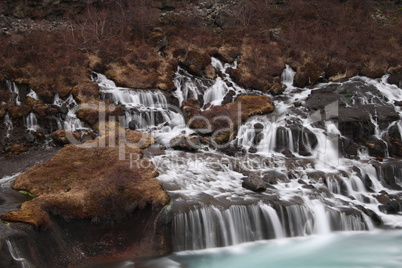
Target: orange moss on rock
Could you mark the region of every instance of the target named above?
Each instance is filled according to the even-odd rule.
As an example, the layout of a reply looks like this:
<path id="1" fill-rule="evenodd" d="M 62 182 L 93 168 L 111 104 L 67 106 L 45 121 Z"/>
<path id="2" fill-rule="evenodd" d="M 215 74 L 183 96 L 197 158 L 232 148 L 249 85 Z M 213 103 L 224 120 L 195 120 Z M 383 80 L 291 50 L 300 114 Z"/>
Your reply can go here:
<path id="1" fill-rule="evenodd" d="M 108 120 L 112 115 L 117 121 L 119 116 L 123 115 L 123 109 L 119 106 L 113 104 L 109 101 L 103 101 L 93 100 L 86 103 L 82 103 L 79 108 L 77 112 L 77 117 L 92 126 L 96 124 L 100 120 Z M 99 118 L 104 117 L 105 118 Z"/>
<path id="2" fill-rule="evenodd" d="M 95 82 L 91 82 L 87 82 L 81 83 L 74 87 L 71 92 L 75 99 L 79 103 L 85 103 L 94 100 L 98 99 L 99 93 L 99 87 L 97 83 Z"/>
<path id="3" fill-rule="evenodd" d="M 209 109 L 210 110 L 201 111 L 199 101 L 195 99 L 191 99 L 183 101 L 182 111 L 183 110 L 185 120 L 189 127 L 194 129 L 201 134 L 212 134 L 216 143 L 220 144 L 228 141 L 239 125 L 251 116 L 256 115 L 268 114 L 274 110 L 274 105 L 269 97 L 265 96 L 246 96 L 248 95 L 238 97 L 235 102 L 226 104 L 222 106 L 215 106 Z"/>
<path id="4" fill-rule="evenodd" d="M 55 214 L 67 219 L 90 219 L 94 221 L 108 221 L 112 222 L 120 220 L 129 215 L 136 209 L 141 209 L 149 205 L 156 209 L 161 208 L 169 202 L 169 197 L 162 187 L 160 182 L 154 178 L 159 174 L 152 162 L 142 159 L 141 148 L 145 148 L 155 142 L 154 138 L 149 134 L 123 129 L 115 125 L 111 126 L 107 125 L 104 129 L 106 135 L 82 145 L 66 145 L 60 152 L 45 163 L 37 165 L 17 177 L 12 188 L 19 190 L 25 190 L 36 197 L 22 204 L 21 210 L 9 212 L 1 216 L 3 221 L 24 222 L 32 225 L 36 228 L 46 227 L 49 222 L 49 214 Z"/>

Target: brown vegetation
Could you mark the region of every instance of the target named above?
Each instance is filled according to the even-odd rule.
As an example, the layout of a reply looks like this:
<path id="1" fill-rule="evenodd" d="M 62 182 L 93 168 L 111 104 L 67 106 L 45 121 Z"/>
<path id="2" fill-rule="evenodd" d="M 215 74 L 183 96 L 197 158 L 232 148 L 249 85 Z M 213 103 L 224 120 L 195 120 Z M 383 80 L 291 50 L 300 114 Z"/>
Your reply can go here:
<path id="1" fill-rule="evenodd" d="M 215 106 L 207 110 L 201 112 L 200 108 L 200 104 L 198 100 L 194 99 L 184 100 L 182 108 L 185 120 L 189 127 L 194 129 L 201 134 L 212 134 L 214 141 L 219 144 L 222 144 L 228 141 L 237 129 L 237 127 L 249 117 L 255 115 L 267 114 L 274 110 L 274 106 L 270 98 L 265 96 L 239 96 L 235 102 L 226 104 L 221 106 Z"/>
<path id="2" fill-rule="evenodd" d="M 56 155 L 47 162 L 35 166 L 17 177 L 13 186 L 14 189 L 27 191 L 35 197 L 30 201 L 23 203 L 20 210 L 10 212 L 2 216 L 2 220 L 25 222 L 30 224 L 37 228 L 46 227 L 49 222 L 49 213 L 61 216 L 67 219 L 91 219 L 95 221 L 114 221 L 122 219 L 138 208 L 143 208 L 150 204 L 156 209 L 164 206 L 169 200 L 160 183 L 155 178 L 158 174 L 156 169 L 151 162 L 141 159 L 141 148 L 145 148 L 154 142 L 154 138 L 148 134 L 129 130 L 125 130 L 112 124 L 104 128 L 107 134 L 93 141 L 88 142 L 81 146 L 73 145 L 67 145 Z"/>

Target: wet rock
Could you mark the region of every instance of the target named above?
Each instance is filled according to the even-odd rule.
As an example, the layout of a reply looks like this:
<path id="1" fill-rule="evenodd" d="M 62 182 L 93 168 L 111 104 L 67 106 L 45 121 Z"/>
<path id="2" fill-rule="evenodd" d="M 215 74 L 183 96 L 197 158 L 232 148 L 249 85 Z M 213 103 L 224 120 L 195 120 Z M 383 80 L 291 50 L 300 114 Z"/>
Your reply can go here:
<path id="1" fill-rule="evenodd" d="M 398 213 L 402 211 L 402 201 L 400 200 L 393 200 L 385 204 L 379 206 L 380 210 L 384 212 L 384 213 L 391 214 L 400 214 Z"/>
<path id="2" fill-rule="evenodd" d="M 201 143 L 200 139 L 198 135 L 181 135 L 183 136 L 179 136 L 172 139 L 169 144 L 173 149 L 177 150 L 181 150 L 191 152 L 196 151 L 201 148 Z"/>
<path id="3" fill-rule="evenodd" d="M 212 65 L 208 65 L 207 67 L 206 65 L 205 72 L 205 77 L 209 79 L 216 79 L 217 75 L 216 70 Z"/>
<path id="4" fill-rule="evenodd" d="M 295 157 L 291 151 L 287 149 L 283 150 L 281 153 L 285 156 L 291 158 L 291 157 Z"/>
<path id="5" fill-rule="evenodd" d="M 35 142 L 36 138 L 34 137 L 36 136 L 31 133 L 29 133 L 25 136 L 26 142 L 31 143 L 31 144 Z"/>
<path id="6" fill-rule="evenodd" d="M 180 57 L 179 59 L 179 63 L 181 66 L 192 74 L 199 76 L 202 76 L 207 66 L 211 64 L 211 59 L 208 53 L 193 50 L 189 50 L 184 57 Z"/>
<path id="7" fill-rule="evenodd" d="M 391 200 L 388 195 L 384 194 L 380 194 L 382 195 L 375 196 L 379 203 L 380 202 L 382 204 L 386 204 L 391 202 Z"/>
<path id="8" fill-rule="evenodd" d="M 386 137 L 385 138 L 386 143 L 387 141 L 388 152 L 391 157 L 402 157 L 402 142 L 400 138 L 392 137 L 388 137 L 390 136 Z"/>
<path id="9" fill-rule="evenodd" d="M 269 91 L 272 95 L 279 95 L 283 93 L 284 89 L 282 85 L 280 84 L 281 83 L 275 82 L 272 86 Z"/>
<path id="10" fill-rule="evenodd" d="M 248 152 L 253 154 L 258 152 L 257 148 L 253 147 L 250 147 L 248 150 Z"/>
<path id="11" fill-rule="evenodd" d="M 11 146 L 10 151 L 12 153 L 18 154 L 24 152 L 28 151 L 28 150 L 24 145 L 20 144 L 15 144 Z"/>
<path id="12" fill-rule="evenodd" d="M 402 73 L 400 74 L 392 74 L 388 77 L 387 82 L 391 84 L 393 84 L 399 87 L 400 88 L 402 88 Z"/>
<path id="13" fill-rule="evenodd" d="M 290 182 L 290 181 L 285 174 L 278 172 L 273 170 L 273 171 L 264 172 L 263 175 L 262 180 L 266 183 L 273 185 L 275 184 L 282 183 Z"/>
<path id="14" fill-rule="evenodd" d="M 45 117 L 48 115 L 54 115 L 58 114 L 59 110 L 58 109 L 48 105 L 41 104 L 37 104 L 32 107 L 33 111 L 40 117 Z M 67 113 L 67 112 L 68 111 L 64 112 Z"/>
<path id="15" fill-rule="evenodd" d="M 229 91 L 225 96 L 222 102 L 222 106 L 223 105 L 227 103 L 233 102 L 234 97 L 236 96 L 236 92 L 233 90 L 229 90 Z"/>
<path id="16" fill-rule="evenodd" d="M 254 174 L 252 174 L 247 177 L 243 179 L 242 186 L 242 187 L 250 190 L 256 192 L 262 192 L 266 190 L 267 188 L 266 184 L 263 179 L 259 176 Z"/>
<path id="17" fill-rule="evenodd" d="M 6 111 L 2 109 L 0 109 L 0 119 L 4 117 L 6 113 Z"/>
<path id="18" fill-rule="evenodd" d="M 270 113 L 274 110 L 274 106 L 270 98 L 265 96 L 240 96 L 234 103 L 230 103 L 220 106 L 215 106 L 208 110 L 200 112 L 200 104 L 198 100 L 194 99 L 190 99 L 183 102 L 182 110 L 183 110 L 185 120 L 189 127 L 203 134 L 209 134 L 213 133 L 213 139 L 216 143 L 221 144 L 225 143 L 231 139 L 229 138 L 234 138 L 235 131 L 239 125 L 249 117 L 253 115 Z"/>
<path id="19" fill-rule="evenodd" d="M 311 151 L 317 146 L 318 142 L 317 138 L 313 132 L 312 132 L 308 129 L 302 126 L 298 125 L 291 125 L 289 127 L 292 133 L 293 141 L 289 141 L 287 137 L 289 136 L 286 136 L 282 135 L 282 139 L 277 141 L 276 149 L 277 147 L 278 151 L 280 151 L 288 147 L 290 142 L 295 142 L 293 143 L 299 146 L 295 149 L 298 154 L 305 156 L 309 156 L 311 155 Z M 280 131 L 279 127 L 277 131 Z"/>
<path id="20" fill-rule="evenodd" d="M 264 138 L 264 134 L 263 131 L 264 127 L 263 124 L 259 123 L 255 123 L 253 127 L 254 127 L 254 133 L 255 135 L 252 142 L 254 146 L 258 145 L 263 138 Z"/>
<path id="21" fill-rule="evenodd" d="M 124 114 L 123 108 L 119 106 L 110 103 L 104 102 L 93 101 L 88 103 L 81 104 L 77 112 L 77 117 L 92 126 L 96 124 L 100 118 L 102 121 L 109 120 L 111 116 L 116 120 L 120 116 Z"/>
<path id="22" fill-rule="evenodd" d="M 365 187 L 368 192 L 374 192 L 374 186 L 372 181 L 368 175 L 366 174 L 363 179 L 363 182 Z"/>
<path id="23" fill-rule="evenodd" d="M 79 134 L 75 132 L 66 130 L 57 130 L 52 133 L 51 136 L 54 142 L 60 145 L 64 145 L 67 144 L 80 142 L 81 138 Z"/>
<path id="24" fill-rule="evenodd" d="M 364 212 L 365 214 L 369 216 L 375 226 L 378 227 L 382 226 L 384 223 L 380 216 L 378 216 L 378 214 L 373 211 L 369 209 L 366 209 Z"/>
<path id="25" fill-rule="evenodd" d="M 325 72 L 317 65 L 311 62 L 308 62 L 301 67 L 299 67 L 294 78 L 294 86 L 299 87 L 304 87 L 310 85 L 316 84 L 321 78 L 325 77 Z"/>
<path id="26" fill-rule="evenodd" d="M 372 137 L 371 139 L 365 142 L 365 146 L 367 146 L 369 153 L 372 156 L 384 158 L 386 156 L 387 152 L 387 144 L 382 140 L 377 139 Z"/>

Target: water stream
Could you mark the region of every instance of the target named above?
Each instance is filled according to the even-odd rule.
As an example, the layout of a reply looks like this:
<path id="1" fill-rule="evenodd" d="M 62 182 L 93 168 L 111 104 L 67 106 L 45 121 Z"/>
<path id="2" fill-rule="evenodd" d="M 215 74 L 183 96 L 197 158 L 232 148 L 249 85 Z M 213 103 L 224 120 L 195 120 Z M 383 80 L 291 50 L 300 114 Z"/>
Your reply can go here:
<path id="1" fill-rule="evenodd" d="M 179 135 L 186 135 L 196 133 L 186 126 L 180 109 L 172 104 L 163 91 L 121 88 L 101 74 L 93 72 L 92 79 L 100 85 L 100 99 L 108 99 L 125 108 L 124 127 L 152 133 L 158 141 L 158 146 L 166 150 L 161 154 L 148 156 L 159 170 L 159 179 L 171 198 L 171 203 L 166 209 L 172 216 L 172 238 L 174 250 L 180 252 L 163 259 L 154 260 L 156 267 L 292 267 L 338 267 L 394 267 L 401 264 L 400 254 L 402 249 L 397 243 L 397 238 L 402 236 L 401 232 L 378 232 L 377 227 L 402 228 L 402 216 L 400 210 L 392 212 L 390 207 L 379 200 L 381 195 L 400 197 L 402 188 L 402 163 L 386 154 L 382 162 L 368 154 L 368 150 L 363 143 L 352 156 L 339 149 L 351 138 L 341 132 L 339 116 L 343 111 L 360 105 L 373 106 L 375 110 L 368 119 L 372 137 L 384 142 L 392 127 L 402 133 L 401 119 L 384 124 L 379 120 L 378 106 L 385 107 L 401 118 L 401 108 L 394 106 L 394 101 L 402 101 L 402 90 L 386 82 L 386 77 L 376 80 L 363 77 L 355 77 L 347 81 L 320 84 L 310 89 L 300 89 L 293 86 L 294 71 L 287 65 L 281 77 L 285 90 L 282 97 L 272 97 L 276 108 L 272 114 L 251 117 L 239 127 L 237 135 L 229 145 L 237 149 L 236 155 L 228 155 L 206 145 L 194 153 L 172 150 L 169 145 L 170 140 Z M 237 68 L 236 63 L 224 64 L 213 57 L 212 64 L 220 74 L 215 80 L 194 77 L 179 67 L 174 82 L 177 89 L 173 92 L 180 106 L 185 99 L 198 98 L 206 110 L 215 105 L 220 105 L 226 100 L 233 101 L 239 94 L 255 94 L 255 92 L 240 87 L 233 82 L 227 72 L 228 68 Z M 59 129 L 75 130 L 85 128 L 75 115 L 77 105 L 71 96 L 63 101 L 57 95 L 53 104 L 67 107 L 68 112 Z M 342 99 L 323 104 L 318 110 L 307 109 L 312 95 L 324 89 L 329 89 L 341 95 Z M 257 193 L 242 187 L 243 178 L 257 174 L 267 184 L 267 190 Z M 33 112 L 26 119 L 27 129 L 36 130 L 38 123 Z M 380 244 L 375 254 L 366 244 Z M 3 123 L 10 129 L 12 125 L 7 113 Z M 362 254 L 362 258 L 353 258 L 358 254 Z M 19 91 L 9 86 L 18 95 Z M 382 257 L 388 258 L 380 264 Z M 259 95 L 269 95 L 258 91 Z"/>

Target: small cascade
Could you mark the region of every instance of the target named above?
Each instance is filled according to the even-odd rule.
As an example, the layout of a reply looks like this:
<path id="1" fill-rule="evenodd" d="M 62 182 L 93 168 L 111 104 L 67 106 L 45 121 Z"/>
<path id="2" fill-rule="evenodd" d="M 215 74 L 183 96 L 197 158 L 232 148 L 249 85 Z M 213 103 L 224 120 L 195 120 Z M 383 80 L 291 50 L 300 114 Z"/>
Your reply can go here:
<path id="1" fill-rule="evenodd" d="M 30 91 L 27 95 L 27 97 L 29 97 L 36 100 L 39 100 L 39 98 L 35 91 L 34 92 L 31 88 Z"/>
<path id="2" fill-rule="evenodd" d="M 84 130 L 88 129 L 81 120 L 77 118 L 76 113 L 79 107 L 78 106 L 72 95 L 69 95 L 65 100 L 61 99 L 59 95 L 57 93 L 54 98 L 54 100 L 53 105 L 54 105 L 58 106 L 67 111 L 67 113 L 64 119 L 65 120 L 59 120 L 58 123 L 58 128 L 61 129 L 72 131 L 80 130 Z"/>
<path id="3" fill-rule="evenodd" d="M 286 65 L 285 69 L 282 74 L 281 76 L 282 84 L 287 87 L 285 88 L 288 89 L 293 88 L 293 83 L 294 77 L 296 73 L 289 65 Z"/>
<path id="4" fill-rule="evenodd" d="M 6 135 L 7 139 L 9 137 L 11 132 L 13 128 L 13 124 L 9 114 L 7 112 L 4 117 L 4 124 L 6 128 Z"/>
<path id="5" fill-rule="evenodd" d="M 25 258 L 21 257 L 21 255 L 18 249 L 12 241 L 13 240 L 7 239 L 6 238 L 5 242 L 11 256 L 15 262 L 20 263 L 21 267 L 24 268 L 29 268 L 33 267 Z"/>
<path id="6" fill-rule="evenodd" d="M 31 112 L 25 119 L 25 124 L 27 129 L 32 131 L 36 131 L 41 127 L 38 124 L 37 118 L 33 112 Z"/>
<path id="7" fill-rule="evenodd" d="M 176 214 L 173 222 L 174 230 L 173 238 L 178 251 L 185 250 L 191 250 L 215 247 L 222 247 L 246 242 L 283 237 L 283 230 L 279 223 L 279 219 L 274 209 L 264 204 L 259 205 L 241 206 L 238 205 L 232 206 L 228 209 L 223 211 L 213 206 L 203 207 L 184 213 Z"/>
<path id="8" fill-rule="evenodd" d="M 99 84 L 100 88 L 101 99 L 108 99 L 124 107 L 125 109 L 125 127 L 132 129 L 141 129 L 146 130 L 165 123 L 169 125 L 172 122 L 176 112 L 177 108 L 170 112 L 171 107 L 168 103 L 165 95 L 159 89 L 149 90 L 136 90 L 128 88 L 117 87 L 114 82 L 108 79 L 105 75 L 93 72 L 92 79 Z"/>
<path id="9" fill-rule="evenodd" d="M 361 215 L 333 210 L 327 212 L 321 203 L 315 200 L 312 206 L 295 205 L 279 207 L 279 214 L 272 206 L 259 202 L 261 203 L 250 205 L 234 205 L 224 210 L 211 206 L 202 207 L 183 213 L 175 214 L 173 222 L 173 242 L 177 251 L 202 249 L 206 248 L 223 247 L 247 242 L 285 237 L 291 237 L 315 234 L 327 234 L 333 231 L 359 231 L 368 230 L 372 224 L 366 222 Z"/>
<path id="10" fill-rule="evenodd" d="M 209 85 L 205 85 L 204 81 L 200 78 L 194 77 L 184 70 L 178 66 L 178 70 L 176 72 L 174 82 L 176 89 L 173 94 L 177 98 L 179 102 L 179 107 L 181 106 L 183 101 L 187 99 L 194 98 L 199 100 L 202 99 L 203 94 L 211 84 L 211 81 L 209 81 Z"/>
<path id="11" fill-rule="evenodd" d="M 15 98 L 14 101 L 15 105 L 21 105 L 21 102 L 19 89 L 16 83 L 12 82 L 8 80 L 6 80 L 6 85 L 9 90 L 15 94 Z"/>
<path id="12" fill-rule="evenodd" d="M 179 67 L 175 76 L 174 83 L 177 88 L 173 95 L 179 100 L 180 107 L 184 99 L 195 98 L 201 101 L 206 109 L 212 106 L 221 105 L 227 95 L 228 96 L 231 92 L 231 98 L 227 101 L 233 101 L 236 96 L 242 93 L 248 92 L 233 82 L 227 71 L 230 68 L 234 69 L 237 68 L 237 61 L 231 64 L 227 63 L 223 63 L 212 56 L 211 62 L 212 66 L 216 69 L 219 75 L 215 80 L 194 77 Z"/>

